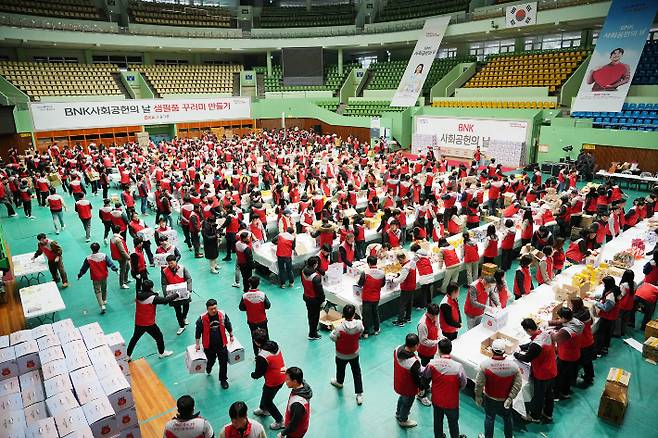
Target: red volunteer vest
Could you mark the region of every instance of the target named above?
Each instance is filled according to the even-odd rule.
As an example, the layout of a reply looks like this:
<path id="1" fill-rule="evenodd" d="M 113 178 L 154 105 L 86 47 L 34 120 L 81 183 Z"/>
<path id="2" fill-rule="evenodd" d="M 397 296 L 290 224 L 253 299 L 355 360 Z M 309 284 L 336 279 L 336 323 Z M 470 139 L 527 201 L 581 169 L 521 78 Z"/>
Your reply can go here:
<path id="1" fill-rule="evenodd" d="M 472 318 L 480 316 L 484 314 L 484 309 L 475 307 L 471 302 L 469 297 L 467 296 L 465 301 L 464 310 L 466 315 Z M 486 305 L 488 300 L 488 295 L 484 287 L 484 284 L 482 280 L 477 280 L 475 283 L 477 294 L 477 302 L 481 304 Z"/>
<path id="2" fill-rule="evenodd" d="M 394 359 L 394 389 L 396 393 L 400 395 L 414 397 L 418 392 L 418 388 L 414 382 L 410 370 L 412 366 L 419 360 L 415 355 L 411 358 L 402 360 L 397 357 L 397 349 L 394 349 L 393 353 Z"/>
<path id="3" fill-rule="evenodd" d="M 439 329 L 437 325 L 429 320 L 425 314 L 418 325 L 424 324 L 427 329 L 427 338 L 430 340 L 438 340 L 439 336 Z M 434 345 L 433 347 L 427 347 L 421 343 L 418 347 L 418 355 L 426 357 L 433 357 L 436 353 L 438 349 L 438 345 Z"/>
<path id="4" fill-rule="evenodd" d="M 86 259 L 89 265 L 90 271 L 90 275 L 92 280 L 97 281 L 107 279 L 108 275 L 108 270 L 106 260 L 106 255 L 102 253 L 95 253 L 95 254 L 88 255 Z"/>
<path id="5" fill-rule="evenodd" d="M 450 306 L 451 314 L 453 321 L 460 321 L 460 314 L 457 300 L 452 299 L 450 296 L 447 295 L 442 299 L 441 304 L 447 304 Z M 440 312 L 439 317 L 439 322 L 442 333 L 457 333 L 459 329 L 450 325 L 446 322 L 442 312 Z"/>
<path id="6" fill-rule="evenodd" d="M 250 290 L 243 294 L 243 302 L 246 308 L 247 320 L 250 324 L 258 324 L 267 321 L 265 305 L 266 294 L 259 290 Z"/>

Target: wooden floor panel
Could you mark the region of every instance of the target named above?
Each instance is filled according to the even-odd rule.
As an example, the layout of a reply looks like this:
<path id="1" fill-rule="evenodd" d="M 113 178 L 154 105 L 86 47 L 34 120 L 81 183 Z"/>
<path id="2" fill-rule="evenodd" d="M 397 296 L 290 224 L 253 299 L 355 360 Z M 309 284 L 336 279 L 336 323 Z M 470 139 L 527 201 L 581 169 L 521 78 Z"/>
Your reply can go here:
<path id="1" fill-rule="evenodd" d="M 143 438 L 161 438 L 163 435 L 164 426 L 168 420 L 175 416 L 176 412 L 176 402 L 167 389 L 159 379 L 145 359 L 139 359 L 129 363 L 132 379 L 132 390 L 136 405 L 138 418 L 142 435 Z"/>
<path id="2" fill-rule="evenodd" d="M 7 335 L 12 332 L 21 330 L 25 328 L 25 320 L 23 314 L 23 310 L 18 293 L 16 282 L 13 279 L 9 273 L 5 278 L 5 284 L 7 300 L 7 303 L 0 304 L 0 335 Z"/>

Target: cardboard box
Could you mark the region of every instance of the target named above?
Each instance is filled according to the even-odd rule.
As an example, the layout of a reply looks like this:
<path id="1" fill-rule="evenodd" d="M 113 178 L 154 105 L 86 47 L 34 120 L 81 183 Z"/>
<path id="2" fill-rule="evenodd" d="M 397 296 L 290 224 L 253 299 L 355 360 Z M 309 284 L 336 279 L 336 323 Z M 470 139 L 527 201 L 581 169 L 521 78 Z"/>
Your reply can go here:
<path id="1" fill-rule="evenodd" d="M 126 409 L 132 408 L 135 404 L 133 397 L 132 390 L 129 384 L 122 373 L 114 373 L 113 375 L 103 378 L 100 382 L 105 395 L 106 395 L 113 409 L 117 413 Z"/>
<path id="2" fill-rule="evenodd" d="M 658 337 L 650 337 L 643 343 L 643 357 L 647 359 L 651 360 L 658 363 Z"/>
<path id="3" fill-rule="evenodd" d="M 15 350 L 15 346 L 11 346 L 6 348 L 0 349 L 0 381 L 18 376 L 18 365 L 16 361 Z"/>
<path id="4" fill-rule="evenodd" d="M 22 330 L 14 332 L 13 332 L 9 334 L 10 345 L 16 345 L 22 342 L 25 342 L 29 340 L 33 340 L 34 338 L 32 334 L 31 330 Z"/>
<path id="5" fill-rule="evenodd" d="M 496 332 L 491 336 L 482 341 L 480 350 L 482 354 L 489 357 L 494 356 L 491 350 L 491 346 L 494 340 L 499 339 L 503 339 L 507 341 L 506 354 L 510 355 L 515 352 L 518 348 L 519 344 L 519 340 L 510 336 L 504 334 L 500 332 Z"/>
<path id="6" fill-rule="evenodd" d="M 57 394 L 52 397 L 47 398 L 45 402 L 49 415 L 55 417 L 59 415 L 63 414 L 72 409 L 79 407 L 79 404 L 74 396 L 72 391 L 68 390 Z"/>
<path id="7" fill-rule="evenodd" d="M 32 333 L 33 337 L 35 340 L 48 335 L 55 334 L 53 329 L 52 324 L 45 324 L 36 327 L 32 329 Z"/>
<path id="8" fill-rule="evenodd" d="M 579 287 L 574 286 L 566 284 L 558 285 L 560 284 L 554 284 L 552 287 L 554 293 L 554 297 L 556 301 L 562 302 L 566 301 L 569 302 L 573 298 L 581 296 L 581 292 Z"/>
<path id="9" fill-rule="evenodd" d="M 0 397 L 2 397 L 17 393 L 20 393 L 20 385 L 18 377 L 11 377 L 13 378 L 6 379 L 0 382 Z"/>
<path id="10" fill-rule="evenodd" d="M 82 430 L 89 429 L 90 434 L 91 433 L 84 413 L 81 407 L 76 407 L 63 412 L 55 416 L 54 417 L 57 428 L 61 436 L 70 437 L 72 433 Z"/>
<path id="11" fill-rule="evenodd" d="M 87 333 L 86 335 L 81 332 L 82 336 L 85 344 L 87 348 L 87 350 L 91 350 L 98 347 L 103 345 L 107 345 L 106 336 L 102 333 Z"/>
<path id="12" fill-rule="evenodd" d="M 29 388 L 33 386 L 38 386 L 43 387 L 43 380 L 38 370 L 35 370 L 19 376 L 19 381 L 21 389 L 24 390 Z"/>
<path id="13" fill-rule="evenodd" d="M 35 386 L 29 387 L 21 391 L 21 395 L 24 407 L 28 407 L 36 403 L 42 402 L 46 399 L 44 389 L 42 385 Z"/>
<path id="14" fill-rule="evenodd" d="M 68 391 L 72 391 L 73 387 L 70 378 L 68 374 L 59 375 L 52 378 L 44 381 L 44 386 L 47 398 L 53 397 L 57 394 Z"/>
<path id="15" fill-rule="evenodd" d="M 66 436 L 66 438 L 95 438 L 91 429 L 88 425 L 81 428 L 79 429 Z"/>
<path id="16" fill-rule="evenodd" d="M 83 368 L 92 366 L 91 361 L 90 361 L 86 351 L 78 351 L 71 355 L 66 356 L 65 360 L 67 365 L 67 369 L 71 372 Z"/>
<path id="17" fill-rule="evenodd" d="M 98 322 L 94 322 L 94 323 L 87 324 L 79 327 L 79 330 L 83 338 L 83 339 L 88 336 L 90 335 L 97 334 L 102 334 L 104 333 L 101 327 Z"/>
<path id="18" fill-rule="evenodd" d="M 188 370 L 189 374 L 200 374 L 205 372 L 206 370 L 207 359 L 203 350 L 196 351 L 195 345 L 191 345 L 187 347 L 185 354 L 185 365 Z"/>
<path id="19" fill-rule="evenodd" d="M 118 413 L 117 414 L 117 426 L 120 431 L 133 429 L 138 426 L 138 420 L 136 410 L 134 406 L 132 408 L 124 410 Z"/>
<path id="20" fill-rule="evenodd" d="M 65 357 L 74 356 L 80 353 L 86 353 L 87 349 L 85 343 L 81 340 L 73 340 L 62 345 L 62 349 Z"/>
<path id="21" fill-rule="evenodd" d="M 85 416 L 94 436 L 100 438 L 112 437 L 118 433 L 118 430 L 116 422 L 116 416 L 109 401 L 106 396 L 102 396 L 82 406 L 83 411 Z"/>
<path id="22" fill-rule="evenodd" d="M 5 438 L 27 438 L 27 428 L 26 421 L 23 410 L 18 410 L 16 411 L 12 411 L 5 413 L 0 421 L 0 437 Z"/>
<path id="23" fill-rule="evenodd" d="M 59 360 L 65 358 L 63 351 L 60 345 L 57 345 L 50 348 L 43 350 L 39 350 L 39 359 L 42 368 L 46 364 L 55 360 Z"/>
<path id="24" fill-rule="evenodd" d="M 647 339 L 651 337 L 658 337 L 658 319 L 656 320 L 651 321 L 646 325 L 645 330 L 645 339 Z"/>
<path id="25" fill-rule="evenodd" d="M 61 345 L 61 342 L 59 338 L 56 334 L 52 333 L 38 339 L 37 342 L 39 350 L 45 350 L 52 347 L 57 345 Z"/>
<path id="26" fill-rule="evenodd" d="M 22 397 L 21 397 L 20 393 L 13 393 L 0 397 L 0 418 L 2 417 L 2 413 L 15 410 L 19 410 L 23 409 Z"/>
<path id="27" fill-rule="evenodd" d="M 26 420 L 28 424 L 48 417 L 47 409 L 44 401 L 43 401 L 31 405 L 31 406 L 24 408 L 24 412 Z"/>
<path id="28" fill-rule="evenodd" d="M 623 369 L 617 368 L 611 368 L 607 377 L 603 393 L 601 397 L 598 412 L 598 416 L 615 424 L 620 424 L 623 420 L 628 404 L 628 390 L 631 374 Z"/>
<path id="29" fill-rule="evenodd" d="M 58 359 L 41 366 L 44 380 L 47 380 L 59 375 L 68 375 L 68 370 L 66 365 L 66 361 L 63 359 Z"/>
<path id="30" fill-rule="evenodd" d="M 35 422 L 31 422 L 27 430 L 26 438 L 60 438 L 53 418 L 49 416 L 48 418 L 42 419 Z"/>
<path id="31" fill-rule="evenodd" d="M 123 430 L 121 433 L 120 438 L 140 438 L 142 437 L 140 429 L 138 425 L 137 427 L 130 429 Z"/>
<path id="32" fill-rule="evenodd" d="M 167 285 L 166 290 L 166 297 L 177 293 L 179 297 L 174 300 L 184 300 L 189 298 L 189 292 L 187 288 L 187 283 L 182 283 Z"/>
<path id="33" fill-rule="evenodd" d="M 0 349 L 6 348 L 10 346 L 10 342 L 9 337 L 8 335 L 4 335 L 0 336 Z"/>
<path id="34" fill-rule="evenodd" d="M 127 355 L 126 352 L 126 347 L 125 340 L 119 332 L 115 332 L 106 335 L 106 339 L 109 347 L 113 354 L 116 360 L 125 359 Z"/>
<path id="35" fill-rule="evenodd" d="M 228 355 L 228 363 L 232 365 L 241 362 L 245 359 L 245 351 L 243 347 L 240 343 L 237 338 L 233 338 L 235 339 L 227 345 Z"/>
<path id="36" fill-rule="evenodd" d="M 580 233 L 583 228 L 581 227 L 575 227 L 575 226 L 571 228 L 570 240 L 573 241 L 571 242 L 578 240 L 580 237 Z"/>
<path id="37" fill-rule="evenodd" d="M 119 368 L 124 375 L 129 381 L 130 383 L 130 369 L 129 364 L 126 360 L 122 359 L 117 360 L 117 362 Z"/>
<path id="38" fill-rule="evenodd" d="M 94 367 L 104 362 L 110 361 L 111 362 L 115 360 L 113 353 L 108 345 L 103 345 L 87 352 L 90 359 Z"/>
<path id="39" fill-rule="evenodd" d="M 581 216 L 581 220 L 580 227 L 583 229 L 587 229 L 591 227 L 593 223 L 594 218 L 592 215 L 584 214 Z"/>
<path id="40" fill-rule="evenodd" d="M 320 315 L 319 324 L 321 328 L 328 330 L 332 330 L 340 324 L 343 320 L 342 315 L 334 309 L 329 309 L 329 311 L 321 311 Z"/>
<path id="41" fill-rule="evenodd" d="M 39 369 L 41 366 L 39 358 L 39 351 L 37 341 L 33 340 L 29 340 L 15 346 L 16 361 L 19 375 L 27 373 L 31 371 Z"/>
<path id="42" fill-rule="evenodd" d="M 482 266 L 482 275 L 485 276 L 493 276 L 493 274 L 497 271 L 498 267 L 496 264 L 490 263 L 484 263 Z"/>
<path id="43" fill-rule="evenodd" d="M 52 324 L 53 332 L 54 330 L 55 334 L 59 334 L 61 331 L 73 329 L 75 328 L 72 319 L 68 318 L 66 319 L 57 321 Z"/>
<path id="44" fill-rule="evenodd" d="M 484 313 L 480 325 L 492 331 L 496 331 L 500 330 L 507 324 L 508 318 L 508 313 L 507 309 L 495 308 L 489 307 Z"/>

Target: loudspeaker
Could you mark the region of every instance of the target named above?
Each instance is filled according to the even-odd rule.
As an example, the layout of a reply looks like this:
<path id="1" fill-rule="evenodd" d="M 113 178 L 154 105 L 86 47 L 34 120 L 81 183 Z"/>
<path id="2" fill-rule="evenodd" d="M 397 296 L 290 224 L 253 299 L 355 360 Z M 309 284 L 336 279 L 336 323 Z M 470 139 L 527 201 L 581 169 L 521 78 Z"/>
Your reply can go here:
<path id="1" fill-rule="evenodd" d="M 313 127 L 312 127 L 315 133 L 319 135 L 322 135 L 322 125 L 320 124 L 316 124 L 318 125 L 313 125 Z"/>

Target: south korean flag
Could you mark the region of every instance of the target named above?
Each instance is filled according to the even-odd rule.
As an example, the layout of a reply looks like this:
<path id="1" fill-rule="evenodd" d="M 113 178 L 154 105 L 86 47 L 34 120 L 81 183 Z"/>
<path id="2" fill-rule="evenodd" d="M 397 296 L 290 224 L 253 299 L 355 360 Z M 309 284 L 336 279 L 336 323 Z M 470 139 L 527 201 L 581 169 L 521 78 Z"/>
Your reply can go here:
<path id="1" fill-rule="evenodd" d="M 536 20 L 537 2 L 532 2 L 530 3 L 525 3 L 506 7 L 506 27 L 508 28 L 519 27 L 536 24 Z"/>

